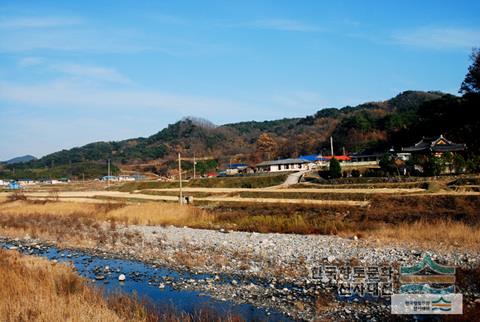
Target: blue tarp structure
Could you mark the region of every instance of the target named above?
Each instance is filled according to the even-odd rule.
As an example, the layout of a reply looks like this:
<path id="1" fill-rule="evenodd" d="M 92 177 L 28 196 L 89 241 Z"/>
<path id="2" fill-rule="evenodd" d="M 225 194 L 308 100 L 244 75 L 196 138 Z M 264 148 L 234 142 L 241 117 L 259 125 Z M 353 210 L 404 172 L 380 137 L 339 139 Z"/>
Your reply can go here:
<path id="1" fill-rule="evenodd" d="M 119 179 L 118 178 L 117 176 L 103 176 L 101 180 L 105 181 L 110 180 L 114 181 Z"/>
<path id="2" fill-rule="evenodd" d="M 243 169 L 248 167 L 248 165 L 246 164 L 238 163 L 234 163 L 229 165 L 229 169 Z"/>
<path id="3" fill-rule="evenodd" d="M 323 160 L 322 156 L 317 154 L 311 154 L 313 155 L 309 155 L 299 156 L 299 159 L 307 160 L 308 161 L 313 162 L 321 160 Z"/>
<path id="4" fill-rule="evenodd" d="M 21 189 L 21 188 L 20 184 L 16 181 L 13 181 L 9 183 L 8 188 L 8 189 L 13 190 L 17 190 Z"/>

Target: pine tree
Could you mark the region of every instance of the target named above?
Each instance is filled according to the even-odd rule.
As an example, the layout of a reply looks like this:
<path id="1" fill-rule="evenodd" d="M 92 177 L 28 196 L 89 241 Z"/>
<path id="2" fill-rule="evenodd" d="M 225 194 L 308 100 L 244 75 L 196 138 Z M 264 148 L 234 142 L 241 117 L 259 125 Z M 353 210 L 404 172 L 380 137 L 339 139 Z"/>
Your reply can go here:
<path id="1" fill-rule="evenodd" d="M 342 175 L 341 167 L 339 162 L 335 157 L 331 158 L 329 165 L 329 177 L 332 178 L 340 178 Z"/>

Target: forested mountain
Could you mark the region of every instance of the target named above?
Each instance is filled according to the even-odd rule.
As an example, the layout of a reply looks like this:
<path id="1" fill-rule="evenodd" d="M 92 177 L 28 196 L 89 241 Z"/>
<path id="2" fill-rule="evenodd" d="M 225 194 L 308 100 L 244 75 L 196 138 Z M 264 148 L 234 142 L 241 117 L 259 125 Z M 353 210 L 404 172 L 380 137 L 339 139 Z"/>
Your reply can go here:
<path id="1" fill-rule="evenodd" d="M 23 163 L 28 162 L 34 160 L 38 159 L 37 158 L 31 155 L 26 155 L 24 156 L 16 157 L 6 161 L 3 162 L 7 164 Z"/>
<path id="2" fill-rule="evenodd" d="M 302 118 L 287 118 L 278 120 L 241 122 L 216 126 L 205 120 L 194 118 L 186 118 L 165 128 L 159 132 L 147 138 L 138 138 L 115 142 L 98 142 L 50 154 L 40 159 L 21 164 L 7 165 L 7 167 L 22 169 L 49 168 L 58 166 L 87 165 L 91 163 L 105 164 L 109 158 L 117 166 L 148 163 L 157 164 L 149 170 L 163 174 L 171 167 L 178 152 L 187 157 L 212 157 L 220 163 L 239 162 L 254 163 L 267 158 L 294 157 L 303 154 L 320 153 L 329 151 L 329 138 L 333 135 L 336 153 L 341 153 L 343 148 L 350 153 L 368 150 L 373 151 L 384 151 L 392 147 L 396 148 L 414 143 L 424 135 L 437 135 L 441 133 L 455 141 L 468 144 L 470 151 L 479 152 L 478 135 L 479 126 L 475 105 L 479 103 L 476 95 L 469 99 L 436 92 L 406 91 L 386 101 L 365 103 L 357 106 L 347 106 L 339 109 L 333 108 L 322 109 L 313 115 Z"/>

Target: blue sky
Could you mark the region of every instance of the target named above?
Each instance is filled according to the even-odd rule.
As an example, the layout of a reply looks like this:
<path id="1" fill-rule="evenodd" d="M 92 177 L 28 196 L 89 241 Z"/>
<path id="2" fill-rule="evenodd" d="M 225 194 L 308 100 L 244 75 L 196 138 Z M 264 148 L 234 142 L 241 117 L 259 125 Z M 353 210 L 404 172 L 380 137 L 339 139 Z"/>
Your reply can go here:
<path id="1" fill-rule="evenodd" d="M 456 93 L 468 67 L 471 48 L 480 46 L 480 1 L 163 1 L 4 1 L 0 3 L 0 160 L 29 153 L 38 156 L 95 141 L 123 139 L 153 134 L 184 116 L 202 116 L 218 124 L 247 120 L 261 120 L 310 115 L 323 108 L 358 104 L 367 101 L 387 99 L 405 90 L 437 90 Z"/>

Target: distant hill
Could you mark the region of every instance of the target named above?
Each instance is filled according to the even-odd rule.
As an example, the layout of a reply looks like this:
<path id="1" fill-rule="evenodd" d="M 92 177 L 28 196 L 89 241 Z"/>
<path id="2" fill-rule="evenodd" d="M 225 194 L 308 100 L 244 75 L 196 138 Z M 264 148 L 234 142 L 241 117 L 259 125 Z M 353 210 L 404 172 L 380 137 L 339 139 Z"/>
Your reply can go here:
<path id="1" fill-rule="evenodd" d="M 33 160 L 37 160 L 37 158 L 31 155 L 26 155 L 24 156 L 16 157 L 6 161 L 3 162 L 7 164 L 25 163 Z"/>
<path id="2" fill-rule="evenodd" d="M 370 150 L 385 151 L 393 146 L 398 147 L 418 141 L 422 135 L 437 135 L 441 132 L 453 140 L 475 147 L 478 127 L 475 115 L 465 103 L 463 98 L 439 92 L 406 91 L 386 101 L 372 102 L 340 108 L 323 108 L 313 115 L 300 118 L 286 118 L 277 120 L 240 122 L 216 126 L 205 120 L 194 118 L 186 118 L 168 126 L 150 137 L 111 142 L 97 142 L 53 153 L 36 160 L 21 164 L 16 164 L 15 168 L 42 169 L 65 165 L 96 163 L 104 167 L 108 158 L 121 167 L 126 167 L 130 170 L 141 170 L 141 165 L 150 164 L 148 171 L 163 174 L 175 165 L 174 160 L 178 153 L 191 158 L 194 154 L 198 157 L 207 156 L 215 158 L 222 165 L 232 162 L 254 163 L 263 158 L 293 157 L 304 154 L 319 153 L 329 153 L 329 137 L 334 136 L 335 153 L 341 153 L 344 147 L 348 153 Z M 268 134 L 272 148 L 271 153 L 259 155 L 257 149 L 257 141 L 262 133 Z M 461 114 L 453 108 L 466 109 Z"/>

